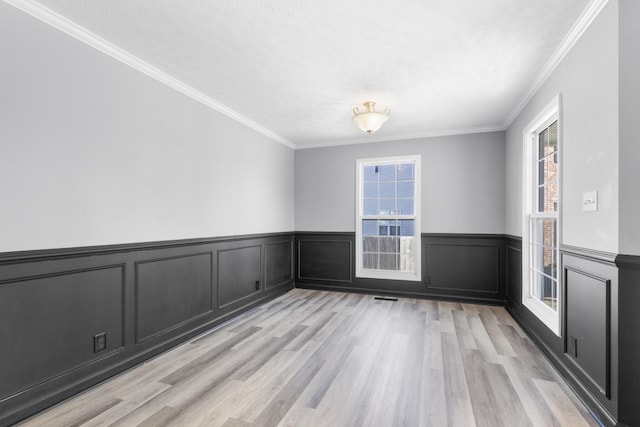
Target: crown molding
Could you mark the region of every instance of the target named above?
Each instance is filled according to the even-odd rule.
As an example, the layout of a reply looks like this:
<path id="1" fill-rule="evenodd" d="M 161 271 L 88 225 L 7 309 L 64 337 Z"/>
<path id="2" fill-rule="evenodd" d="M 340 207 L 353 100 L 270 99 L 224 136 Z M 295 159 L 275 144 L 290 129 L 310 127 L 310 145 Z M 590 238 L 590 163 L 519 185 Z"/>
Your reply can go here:
<path id="1" fill-rule="evenodd" d="M 294 149 L 294 143 L 246 117 L 241 114 L 148 63 L 102 38 L 83 27 L 33 0 L 3 0 L 8 4 L 55 28 L 80 41 L 98 50 L 177 91 L 271 139 L 288 147 Z"/>
<path id="2" fill-rule="evenodd" d="M 592 0 L 547 62 L 533 81 L 526 94 L 520 102 L 512 111 L 505 121 L 503 128 L 507 129 L 549 77 L 602 10 L 609 0 Z"/>
<path id="3" fill-rule="evenodd" d="M 296 150 L 348 145 L 364 144 L 380 142 L 395 142 L 425 138 L 461 135 L 467 134 L 484 133 L 504 131 L 506 129 L 501 125 L 491 125 L 493 126 L 457 128 L 440 130 L 427 132 L 419 132 L 403 134 L 399 134 L 388 136 L 374 134 L 374 136 L 365 136 L 351 139 L 331 140 L 319 142 L 303 143 L 300 142 L 296 144 Z"/>

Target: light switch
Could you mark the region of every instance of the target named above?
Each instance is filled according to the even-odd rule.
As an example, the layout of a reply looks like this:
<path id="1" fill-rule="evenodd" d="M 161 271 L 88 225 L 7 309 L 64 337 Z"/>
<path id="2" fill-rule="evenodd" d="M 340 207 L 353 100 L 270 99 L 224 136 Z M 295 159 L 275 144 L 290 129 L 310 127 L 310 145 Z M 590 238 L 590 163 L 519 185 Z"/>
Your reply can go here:
<path id="1" fill-rule="evenodd" d="M 597 191 L 596 190 L 592 191 L 583 193 L 582 212 L 593 212 L 597 211 L 598 207 L 597 198 Z"/>

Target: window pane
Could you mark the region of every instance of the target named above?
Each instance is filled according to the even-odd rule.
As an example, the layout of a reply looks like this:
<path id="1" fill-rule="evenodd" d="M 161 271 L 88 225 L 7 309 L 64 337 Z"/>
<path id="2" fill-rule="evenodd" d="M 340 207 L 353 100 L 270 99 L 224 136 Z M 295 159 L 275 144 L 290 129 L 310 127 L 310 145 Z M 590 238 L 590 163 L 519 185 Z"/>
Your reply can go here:
<path id="1" fill-rule="evenodd" d="M 395 236 L 383 236 L 379 238 L 379 253 L 399 253 L 399 237 Z"/>
<path id="2" fill-rule="evenodd" d="M 542 302 L 555 311 L 557 311 L 557 280 L 540 273 L 534 272 L 532 279 L 532 296 Z"/>
<path id="3" fill-rule="evenodd" d="M 558 208 L 558 185 L 557 181 L 543 186 L 538 188 L 538 212 L 557 212 Z"/>
<path id="4" fill-rule="evenodd" d="M 547 146 L 548 136 L 548 128 L 547 128 L 540 133 L 538 139 L 538 159 L 541 159 L 545 157 L 545 147 Z"/>
<path id="5" fill-rule="evenodd" d="M 531 221 L 530 267 L 532 271 L 531 281 L 532 279 L 531 295 L 545 304 L 554 310 L 557 310 L 558 255 L 557 224 L 557 219 L 549 219 L 533 218 Z"/>
<path id="6" fill-rule="evenodd" d="M 414 254 L 408 255 L 401 254 L 399 258 L 399 265 L 398 267 L 399 271 L 403 271 L 408 272 L 414 271 Z"/>
<path id="7" fill-rule="evenodd" d="M 382 215 L 392 215 L 396 214 L 395 209 L 396 211 L 395 199 L 380 199 L 379 202 L 380 207 L 379 208 L 380 212 L 378 212 Z"/>
<path id="8" fill-rule="evenodd" d="M 558 143 L 558 122 L 556 121 L 546 129 L 540 133 L 538 140 L 538 159 L 537 163 L 538 169 L 538 212 L 554 212 L 558 210 L 558 192 L 559 172 L 558 155 L 557 151 Z"/>
<path id="9" fill-rule="evenodd" d="M 557 120 L 551 124 L 547 130 L 547 135 L 545 149 L 545 155 L 551 155 L 557 151 L 558 143 L 558 122 Z"/>
<path id="10" fill-rule="evenodd" d="M 368 236 L 377 236 L 378 234 L 378 220 L 363 220 L 362 223 L 362 229 L 363 235 Z"/>
<path id="11" fill-rule="evenodd" d="M 398 212 L 397 213 L 401 215 L 414 215 L 414 200 L 412 199 L 398 199 L 397 202 L 397 208 Z"/>
<path id="12" fill-rule="evenodd" d="M 386 270 L 397 270 L 397 263 L 399 256 L 395 254 L 380 254 L 379 259 L 379 269 Z"/>
<path id="13" fill-rule="evenodd" d="M 413 254 L 414 252 L 415 237 L 411 236 L 401 236 L 399 239 L 399 252 L 402 254 Z"/>
<path id="14" fill-rule="evenodd" d="M 414 182 L 412 181 L 399 181 L 397 184 L 397 197 L 400 198 L 413 198 L 414 194 Z"/>
<path id="15" fill-rule="evenodd" d="M 364 253 L 363 256 L 363 268 L 368 269 L 378 269 L 378 257 L 377 253 Z"/>
<path id="16" fill-rule="evenodd" d="M 543 294 L 543 302 L 555 311 L 557 311 L 557 302 L 558 304 L 557 295 L 557 291 L 558 287 L 557 284 L 557 280 L 552 279 L 545 277 L 543 288 L 542 290 Z"/>
<path id="17" fill-rule="evenodd" d="M 379 187 L 377 182 L 365 182 L 363 186 L 363 197 L 366 198 L 378 198 L 379 196 L 379 190 L 378 192 Z"/>
<path id="18" fill-rule="evenodd" d="M 531 219 L 531 231 L 530 240 L 531 244 L 542 245 L 543 241 L 542 223 L 543 219 Z"/>
<path id="19" fill-rule="evenodd" d="M 558 279 L 558 251 L 554 248 L 544 248 L 544 261 L 545 273 L 554 278 Z"/>
<path id="20" fill-rule="evenodd" d="M 545 181 L 545 169 L 544 158 L 538 161 L 538 185 L 544 185 Z"/>
<path id="21" fill-rule="evenodd" d="M 556 219 L 545 219 L 541 222 L 543 223 L 543 228 L 542 232 L 543 236 L 543 245 L 549 248 L 553 248 L 557 247 L 556 240 Z"/>
<path id="22" fill-rule="evenodd" d="M 532 244 L 557 248 L 556 224 L 557 220 L 554 218 L 533 218 L 531 221 L 532 226 L 530 239 Z"/>
<path id="23" fill-rule="evenodd" d="M 368 182 L 377 182 L 378 180 L 377 166 L 376 166 L 370 165 L 372 166 L 364 166 L 363 169 L 363 179 L 365 183 Z"/>
<path id="24" fill-rule="evenodd" d="M 390 198 L 394 199 L 396 196 L 396 186 L 395 182 L 381 182 L 379 186 L 380 190 L 379 191 L 379 197 L 384 198 Z"/>
<path id="25" fill-rule="evenodd" d="M 379 176 L 380 181 L 387 182 L 396 180 L 396 176 L 395 171 L 396 169 L 394 164 L 390 164 L 392 165 L 386 165 L 378 166 Z"/>
<path id="26" fill-rule="evenodd" d="M 378 213 L 378 199 L 364 199 L 363 202 L 363 215 L 377 215 Z"/>
<path id="27" fill-rule="evenodd" d="M 399 229 L 399 235 L 404 236 L 414 236 L 415 234 L 415 228 L 414 220 L 400 220 L 398 221 Z"/>
<path id="28" fill-rule="evenodd" d="M 394 236 L 398 235 L 398 224 L 396 220 L 377 220 L 378 235 L 383 236 Z"/>
<path id="29" fill-rule="evenodd" d="M 397 180 L 414 180 L 414 164 L 412 163 L 403 163 L 397 165 Z"/>
<path id="30" fill-rule="evenodd" d="M 363 236 L 362 240 L 363 246 L 363 252 L 370 252 L 374 253 L 378 252 L 378 237 L 376 236 Z"/>
<path id="31" fill-rule="evenodd" d="M 544 199 L 543 209 L 540 211 L 549 212 L 557 211 L 558 193 L 558 182 L 559 178 L 558 174 L 558 170 L 557 156 L 552 155 L 545 158 L 544 162 L 545 166 L 545 178 Z"/>

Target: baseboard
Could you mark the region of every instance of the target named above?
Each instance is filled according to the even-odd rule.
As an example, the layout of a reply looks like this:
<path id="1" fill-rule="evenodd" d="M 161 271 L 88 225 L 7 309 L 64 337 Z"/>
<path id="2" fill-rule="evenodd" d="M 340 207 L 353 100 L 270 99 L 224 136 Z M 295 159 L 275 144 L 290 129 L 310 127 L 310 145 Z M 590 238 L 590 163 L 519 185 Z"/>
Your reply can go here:
<path id="1" fill-rule="evenodd" d="M 437 300 L 462 303 L 477 304 L 500 306 L 505 306 L 506 300 L 497 298 L 495 299 L 480 297 L 460 297 L 449 295 L 411 292 L 375 289 L 371 288 L 335 286 L 323 284 L 315 284 L 306 282 L 304 283 L 296 283 L 295 287 L 301 289 L 319 290 L 335 292 L 359 293 L 373 295 L 395 296 L 405 298 L 413 298 Z"/>

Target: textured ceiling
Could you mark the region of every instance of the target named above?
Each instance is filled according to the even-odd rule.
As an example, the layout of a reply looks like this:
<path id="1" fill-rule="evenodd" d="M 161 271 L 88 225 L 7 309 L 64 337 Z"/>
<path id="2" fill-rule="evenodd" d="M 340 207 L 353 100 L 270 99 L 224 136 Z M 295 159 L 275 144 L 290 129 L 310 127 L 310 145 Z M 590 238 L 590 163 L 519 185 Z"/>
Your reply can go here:
<path id="1" fill-rule="evenodd" d="M 389 1 L 385 0 L 275 0 L 271 1 L 245 0 L 40 0 L 41 4 L 293 143 L 298 148 L 313 146 L 396 139 L 441 134 L 503 129 L 510 116 L 525 97 L 533 82 L 589 4 L 589 0 L 422 0 Z M 377 101 L 379 109 L 391 108 L 391 117 L 380 131 L 370 136 L 363 134 L 351 120 L 353 107 L 367 100 Z"/>

